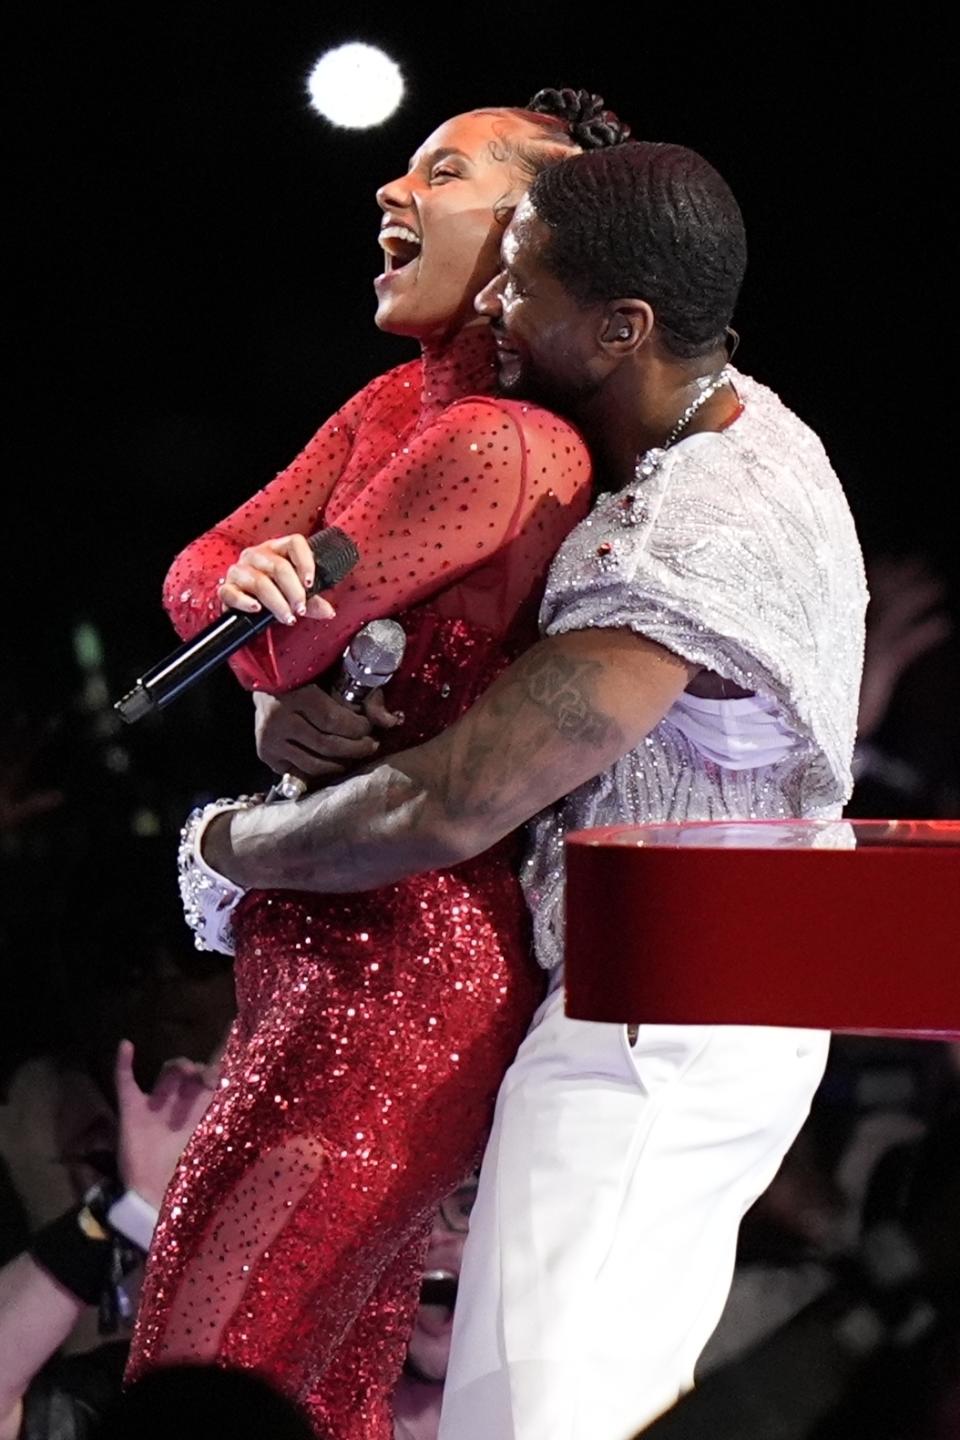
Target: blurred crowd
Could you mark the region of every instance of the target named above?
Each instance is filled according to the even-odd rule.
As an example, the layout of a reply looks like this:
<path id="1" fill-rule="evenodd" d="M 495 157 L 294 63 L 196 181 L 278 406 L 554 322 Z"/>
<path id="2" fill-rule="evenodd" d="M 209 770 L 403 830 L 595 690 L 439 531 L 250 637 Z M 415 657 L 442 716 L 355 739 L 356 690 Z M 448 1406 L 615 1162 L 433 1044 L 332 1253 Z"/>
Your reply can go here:
<path id="1" fill-rule="evenodd" d="M 303 1421 L 252 1376 L 201 1373 L 189 1367 L 152 1377 L 121 1397 L 120 1383 L 143 1263 L 135 1248 L 112 1283 L 116 1304 L 96 1304 L 51 1280 L 31 1248 L 102 1179 L 160 1194 L 216 1080 L 216 1061 L 234 1010 L 229 960 L 194 951 L 182 922 L 173 874 L 174 835 L 189 807 L 215 794 L 262 788 L 246 699 L 218 678 L 165 717 L 127 734 L 111 709 L 125 682 L 95 625 L 77 623 L 60 673 L 62 705 L 42 707 L 15 688 L 0 731 L 0 852 L 5 880 L 0 925 L 4 1003 L 0 1025 L 0 1440 L 76 1440 L 93 1435 L 214 1434 L 226 1406 L 239 1417 L 231 1435 L 309 1436 Z M 646 1433 L 661 1440 L 841 1440 L 956 1440 L 960 1425 L 960 1046 L 840 1036 L 810 1119 L 774 1182 L 746 1219 L 729 1304 L 700 1365 L 698 1389 Z M 847 814 L 862 817 L 960 817 L 956 714 L 960 713 L 960 668 L 947 588 L 922 558 L 883 556 L 868 565 L 871 594 L 854 797 Z M 397 1440 L 434 1440 L 462 1253 L 475 1181 L 466 1176 L 435 1217 L 417 1325 L 394 1404 Z"/>

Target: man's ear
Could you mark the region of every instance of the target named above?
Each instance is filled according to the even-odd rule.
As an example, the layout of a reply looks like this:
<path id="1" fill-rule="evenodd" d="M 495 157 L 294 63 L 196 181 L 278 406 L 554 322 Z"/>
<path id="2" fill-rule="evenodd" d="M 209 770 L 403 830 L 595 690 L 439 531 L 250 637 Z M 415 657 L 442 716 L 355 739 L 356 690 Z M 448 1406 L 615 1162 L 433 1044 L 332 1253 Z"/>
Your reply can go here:
<path id="1" fill-rule="evenodd" d="M 507 192 L 495 201 L 493 207 L 494 220 L 504 231 L 511 221 L 523 192 L 512 190 Z"/>
<path id="2" fill-rule="evenodd" d="M 619 299 L 608 302 L 604 307 L 599 338 L 601 343 L 621 354 L 634 350 L 646 342 L 653 330 L 654 318 L 652 309 L 646 301 L 632 299 Z"/>

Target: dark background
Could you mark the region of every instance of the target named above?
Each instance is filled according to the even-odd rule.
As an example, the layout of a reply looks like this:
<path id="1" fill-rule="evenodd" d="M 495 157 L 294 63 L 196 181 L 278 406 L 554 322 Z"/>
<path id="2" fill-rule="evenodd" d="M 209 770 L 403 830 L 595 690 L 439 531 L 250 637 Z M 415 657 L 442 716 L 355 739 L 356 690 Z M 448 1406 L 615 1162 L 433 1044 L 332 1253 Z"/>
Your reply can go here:
<path id="1" fill-rule="evenodd" d="M 703 151 L 731 182 L 746 216 L 752 257 L 737 325 L 744 337 L 737 363 L 774 386 L 822 435 L 852 498 L 867 545 L 925 544 L 942 563 L 954 563 L 947 507 L 956 484 L 944 442 L 954 407 L 944 250 L 955 158 L 947 146 L 947 57 L 938 27 L 911 10 L 909 25 L 834 16 L 816 23 L 777 5 L 727 13 L 716 7 L 675 7 L 668 22 L 652 6 L 585 6 L 561 21 L 558 6 L 354 6 L 348 22 L 318 3 L 37 5 L 7 60 L 17 97 L 14 219 L 24 250 L 9 278 L 27 321 L 12 358 L 23 390 L 12 417 L 27 422 L 7 485 L 27 505 L 15 547 L 40 562 L 31 599 L 31 650 L 65 615 L 89 611 L 128 656 L 148 661 L 166 637 L 155 600 L 173 551 L 272 475 L 342 398 L 410 347 L 374 330 L 371 279 L 379 268 L 373 191 L 442 117 L 477 104 L 520 103 L 544 83 L 598 88 L 641 136 L 683 142 Z M 308 108 L 303 80 L 323 49 L 354 37 L 383 44 L 408 76 L 408 100 L 393 121 L 368 132 L 334 131 Z"/>
<path id="2" fill-rule="evenodd" d="M 176 831 L 192 802 L 262 784 L 252 745 L 250 701 L 224 672 L 159 717 L 124 730 L 110 704 L 175 643 L 158 597 L 173 554 L 269 479 L 348 394 L 413 348 L 374 329 L 372 277 L 380 268 L 374 193 L 441 119 L 476 105 L 519 104 L 544 85 L 598 89 L 641 137 L 685 143 L 703 152 L 730 181 L 745 213 L 752 258 L 736 324 L 743 337 L 736 364 L 770 385 L 819 432 L 846 486 L 868 555 L 921 553 L 957 594 L 953 339 L 955 146 L 946 113 L 956 87 L 936 10 L 859 8 L 579 5 L 481 5 L 354 6 L 350 12 L 299 0 L 56 5 L 38 3 L 6 11 L 4 87 L 13 164 L 4 200 L 15 249 L 7 269 L 7 452 L 0 546 L 8 612 L 0 678 L 0 848 L 5 894 L 0 908 L 0 1082 L 30 1052 L 110 1046 L 111 1004 L 166 937 L 185 968 L 197 964 L 181 925 L 171 865 Z M 393 120 L 369 132 L 334 131 L 308 108 L 304 80 L 322 51 L 352 38 L 382 44 L 406 72 L 408 99 Z M 956 641 L 926 664 L 909 758 L 917 760 L 934 730 L 956 746 Z M 865 1052 L 838 1047 L 819 1105 L 846 1135 Z M 937 1046 L 910 1050 L 919 1073 L 946 1063 Z M 885 1043 L 876 1064 L 895 1067 L 904 1057 Z"/>
<path id="3" fill-rule="evenodd" d="M 375 373 L 413 353 L 410 344 L 374 329 L 372 278 L 380 267 L 374 194 L 440 119 L 479 104 L 522 103 L 543 84 L 596 88 L 643 137 L 683 142 L 704 152 L 730 181 L 745 211 L 752 256 L 736 324 L 743 337 L 736 363 L 774 387 L 821 435 L 847 488 L 868 552 L 922 550 L 940 573 L 956 582 L 955 468 L 947 441 L 955 410 L 951 327 L 947 313 L 954 157 L 947 130 L 947 50 L 931 12 L 888 23 L 767 6 L 743 10 L 598 5 L 568 12 L 547 6 L 355 6 L 349 16 L 316 2 L 141 4 L 39 5 L 15 13 L 6 56 L 15 167 L 7 194 L 16 250 L 7 275 L 14 317 L 8 332 L 9 414 L 3 552 L 11 615 L 5 642 L 3 743 L 21 786 L 57 786 L 67 798 L 52 817 L 19 830 L 14 849 L 35 859 L 103 845 L 113 834 L 174 833 L 188 803 L 206 792 L 234 793 L 263 779 L 252 756 L 249 701 L 224 671 L 156 720 L 122 731 L 108 705 L 174 643 L 158 599 L 163 575 L 176 550 L 258 488 L 291 458 L 333 407 Z M 334 130 L 308 108 L 304 79 L 325 48 L 357 37 L 383 45 L 404 68 L 409 94 L 394 120 L 367 132 Z"/>

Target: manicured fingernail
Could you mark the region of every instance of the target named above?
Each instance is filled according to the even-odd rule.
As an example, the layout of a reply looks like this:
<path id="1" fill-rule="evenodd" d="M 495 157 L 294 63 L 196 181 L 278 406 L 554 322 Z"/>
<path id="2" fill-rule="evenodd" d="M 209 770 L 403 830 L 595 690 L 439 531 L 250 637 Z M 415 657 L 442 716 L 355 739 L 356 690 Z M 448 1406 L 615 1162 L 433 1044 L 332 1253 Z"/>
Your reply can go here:
<path id="1" fill-rule="evenodd" d="M 307 608 L 305 602 L 301 602 L 295 607 L 297 615 L 302 616 L 306 615 Z"/>
<path id="2" fill-rule="evenodd" d="M 283 622 L 289 626 L 296 624 L 296 617 L 293 613 L 289 613 L 283 617 Z"/>
<path id="3" fill-rule="evenodd" d="M 395 725 L 399 725 L 405 722 L 405 714 L 401 711 L 393 712 L 393 720 Z"/>

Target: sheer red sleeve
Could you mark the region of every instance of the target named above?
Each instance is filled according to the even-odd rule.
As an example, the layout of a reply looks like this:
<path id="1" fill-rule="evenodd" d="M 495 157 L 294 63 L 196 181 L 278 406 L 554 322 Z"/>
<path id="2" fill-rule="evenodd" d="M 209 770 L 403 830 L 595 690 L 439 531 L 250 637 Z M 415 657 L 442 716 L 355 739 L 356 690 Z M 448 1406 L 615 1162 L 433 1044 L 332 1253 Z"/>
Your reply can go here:
<path id="1" fill-rule="evenodd" d="M 349 459 L 358 426 L 378 390 L 398 372 L 389 372 L 361 390 L 323 424 L 294 461 L 254 496 L 209 531 L 190 543 L 175 559 L 164 581 L 163 603 L 181 639 L 190 638 L 222 613 L 218 591 L 226 571 L 244 547 L 294 531 L 308 535 L 319 528 L 322 512 Z M 270 684 L 254 657 L 254 645 L 241 652 L 231 663 L 242 682 L 250 688 Z"/>
<path id="2" fill-rule="evenodd" d="M 568 424 L 536 407 L 485 398 L 466 399 L 449 406 L 426 428 L 397 450 L 391 412 L 381 416 L 378 396 L 391 411 L 391 394 L 408 393 L 416 364 L 379 377 L 332 416 L 289 467 L 218 525 L 186 547 L 173 563 L 164 585 L 164 603 L 180 636 L 187 639 L 220 614 L 219 589 L 225 572 L 245 546 L 290 532 L 309 534 L 324 525 L 336 524 L 355 540 L 362 558 L 353 573 L 330 594 L 338 616 L 327 622 L 300 621 L 295 627 L 272 626 L 229 661 L 237 677 L 248 689 L 288 690 L 317 677 L 338 658 L 349 637 L 369 619 L 394 613 L 435 595 L 445 612 L 493 626 L 506 624 L 542 574 L 563 537 L 587 508 L 590 462 L 582 440 Z"/>
<path id="3" fill-rule="evenodd" d="M 331 496 L 323 522 L 337 525 L 353 538 L 361 555 L 357 567 L 328 596 L 338 611 L 335 620 L 270 627 L 258 643 L 258 660 L 265 689 L 288 690 L 315 678 L 337 660 L 351 635 L 368 620 L 394 613 L 436 595 L 439 609 L 494 627 L 508 625 L 522 600 L 542 577 L 559 543 L 589 506 L 590 460 L 582 439 L 565 422 L 538 408 L 493 399 L 471 398 L 452 405 L 353 494 L 348 484 Z"/>

